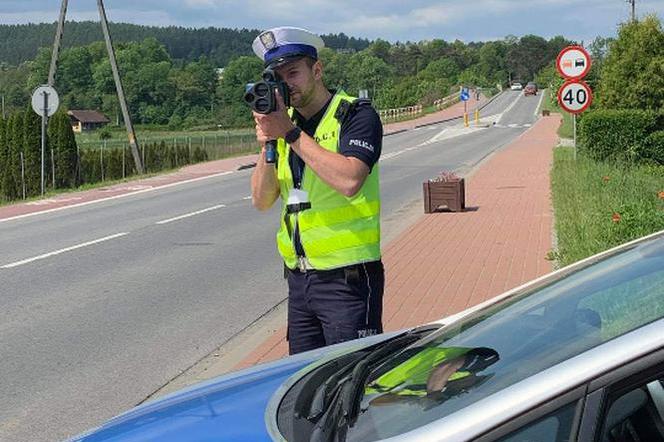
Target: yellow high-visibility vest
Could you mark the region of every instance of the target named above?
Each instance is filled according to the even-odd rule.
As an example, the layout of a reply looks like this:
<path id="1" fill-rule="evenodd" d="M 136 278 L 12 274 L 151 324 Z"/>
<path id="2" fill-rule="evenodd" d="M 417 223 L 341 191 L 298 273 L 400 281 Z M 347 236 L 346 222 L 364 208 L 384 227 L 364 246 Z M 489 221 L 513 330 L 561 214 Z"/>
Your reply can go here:
<path id="1" fill-rule="evenodd" d="M 426 396 L 427 392 L 425 388 L 428 378 L 433 370 L 440 364 L 466 354 L 471 348 L 455 347 L 446 348 L 430 347 L 424 349 L 417 354 L 385 373 L 365 388 L 365 394 L 392 392 L 399 395 L 412 396 Z M 448 382 L 464 378 L 471 374 L 467 371 L 457 371 L 450 376 Z"/>
<path id="2" fill-rule="evenodd" d="M 290 149 L 284 139 L 279 139 L 277 145 L 278 158 L 277 173 L 282 203 L 280 228 L 277 233 L 277 247 L 287 267 L 293 269 L 297 267 L 298 261 L 293 240 L 295 225 L 299 228 L 300 242 L 310 265 L 315 269 L 322 270 L 332 269 L 358 263 L 380 260 L 380 219 L 379 170 L 377 162 L 359 190 L 353 197 L 346 197 L 329 186 L 316 175 L 311 168 L 305 167 L 301 185 L 301 189 L 307 192 L 311 207 L 296 213 L 287 214 L 287 202 L 290 191 L 295 187 L 289 163 Z M 342 92 L 338 92 L 333 97 L 313 136 L 318 144 L 329 151 L 338 152 L 339 135 L 341 124 L 335 116 L 342 99 L 352 103 L 355 99 Z"/>

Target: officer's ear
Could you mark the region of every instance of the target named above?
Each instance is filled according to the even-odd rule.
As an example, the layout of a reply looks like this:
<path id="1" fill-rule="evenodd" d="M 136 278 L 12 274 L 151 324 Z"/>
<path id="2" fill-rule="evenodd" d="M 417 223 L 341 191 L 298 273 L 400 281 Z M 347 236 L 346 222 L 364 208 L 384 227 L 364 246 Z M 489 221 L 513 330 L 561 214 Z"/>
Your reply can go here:
<path id="1" fill-rule="evenodd" d="M 313 75 L 316 80 L 320 80 L 322 79 L 323 67 L 321 60 L 319 59 L 320 60 L 316 60 L 312 67 L 312 69 Z"/>

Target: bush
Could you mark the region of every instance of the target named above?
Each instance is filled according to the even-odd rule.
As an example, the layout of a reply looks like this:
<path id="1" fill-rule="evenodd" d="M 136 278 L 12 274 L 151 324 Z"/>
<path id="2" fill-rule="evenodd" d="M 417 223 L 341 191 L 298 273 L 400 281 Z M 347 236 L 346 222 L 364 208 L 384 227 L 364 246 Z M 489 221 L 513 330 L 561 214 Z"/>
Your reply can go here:
<path id="1" fill-rule="evenodd" d="M 595 160 L 639 160 L 638 154 L 643 151 L 643 143 L 650 134 L 656 130 L 658 117 L 656 113 L 650 111 L 634 110 L 596 110 L 583 116 L 579 124 L 579 133 L 578 138 L 579 150 Z"/>
<path id="2" fill-rule="evenodd" d="M 652 133 L 644 140 L 639 151 L 639 156 L 645 159 L 652 160 L 660 164 L 664 165 L 664 130 L 660 130 Z"/>

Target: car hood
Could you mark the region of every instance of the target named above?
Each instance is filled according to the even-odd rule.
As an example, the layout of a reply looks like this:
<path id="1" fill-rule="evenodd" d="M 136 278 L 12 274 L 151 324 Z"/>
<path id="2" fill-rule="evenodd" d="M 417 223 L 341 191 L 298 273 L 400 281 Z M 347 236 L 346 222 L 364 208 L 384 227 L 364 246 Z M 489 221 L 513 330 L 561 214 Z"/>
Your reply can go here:
<path id="1" fill-rule="evenodd" d="M 173 442 L 184 441 L 271 441 L 265 422 L 265 414 L 270 399 L 279 389 L 283 390 L 285 382 L 297 372 L 313 362 L 332 358 L 373 344 L 395 335 L 391 333 L 352 341 L 308 352 L 213 379 L 144 404 L 112 419 L 100 427 L 71 439 L 70 442 L 123 441 L 165 441 Z"/>

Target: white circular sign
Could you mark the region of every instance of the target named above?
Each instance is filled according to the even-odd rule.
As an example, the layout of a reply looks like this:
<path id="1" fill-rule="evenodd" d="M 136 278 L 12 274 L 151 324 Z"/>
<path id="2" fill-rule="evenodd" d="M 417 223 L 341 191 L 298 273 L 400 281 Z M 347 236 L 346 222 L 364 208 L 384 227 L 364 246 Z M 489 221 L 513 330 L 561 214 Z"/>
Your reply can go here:
<path id="1" fill-rule="evenodd" d="M 589 86 L 585 82 L 569 81 L 562 85 L 558 92 L 558 101 L 561 107 L 567 112 L 577 114 L 582 112 L 588 108 L 592 102 L 592 92 Z"/>
<path id="2" fill-rule="evenodd" d="M 588 52 L 581 46 L 568 46 L 560 52 L 557 58 L 557 68 L 559 73 L 566 79 L 580 79 L 586 76 L 591 67 L 591 58 Z"/>
<path id="3" fill-rule="evenodd" d="M 31 102 L 33 110 L 40 116 L 45 116 L 45 103 L 46 105 L 46 116 L 49 117 L 53 115 L 57 110 L 59 106 L 59 97 L 56 91 L 53 87 L 47 85 L 43 85 L 36 88 L 33 93 Z"/>

